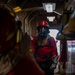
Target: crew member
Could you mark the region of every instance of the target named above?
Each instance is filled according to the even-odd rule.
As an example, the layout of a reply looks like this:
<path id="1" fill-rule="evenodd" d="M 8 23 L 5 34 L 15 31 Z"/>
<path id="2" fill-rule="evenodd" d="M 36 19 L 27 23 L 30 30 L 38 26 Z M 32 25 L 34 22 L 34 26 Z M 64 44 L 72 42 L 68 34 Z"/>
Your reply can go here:
<path id="1" fill-rule="evenodd" d="M 29 53 L 30 47 L 30 37 L 27 33 L 23 35 L 23 36 L 22 38 L 21 27 L 21 21 L 15 20 L 17 19 L 15 13 L 7 6 L 3 4 L 1 4 L 0 7 L 0 36 L 1 34 L 0 39 L 0 75 L 45 75 L 44 73 L 39 67 L 35 61 L 34 59 L 33 61 L 33 56 Z M 25 52 L 24 54 L 22 53 Z"/>
<path id="2" fill-rule="evenodd" d="M 57 51 L 57 49 L 55 39 L 51 36 L 49 35 L 50 31 L 49 30 L 50 28 L 48 22 L 44 20 L 42 20 L 39 22 L 39 26 L 37 28 L 38 32 L 38 36 L 34 39 L 33 39 L 32 43 L 33 41 L 34 54 L 34 58 L 35 56 L 36 61 L 42 69 L 43 71 L 44 69 L 45 74 L 48 75 L 54 75 L 54 70 L 56 67 L 58 60 L 57 54 L 58 56 Z"/>

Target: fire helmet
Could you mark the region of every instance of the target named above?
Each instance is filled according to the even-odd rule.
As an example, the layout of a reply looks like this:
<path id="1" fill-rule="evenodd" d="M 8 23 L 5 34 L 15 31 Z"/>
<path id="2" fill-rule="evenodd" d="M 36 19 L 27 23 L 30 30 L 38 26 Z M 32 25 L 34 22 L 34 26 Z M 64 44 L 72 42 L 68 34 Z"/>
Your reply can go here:
<path id="1" fill-rule="evenodd" d="M 48 22 L 44 20 L 42 20 L 39 22 L 39 26 L 38 24 L 37 29 L 41 28 L 39 27 L 44 27 L 49 29 L 50 28 Z"/>
<path id="2" fill-rule="evenodd" d="M 38 34 L 38 38 L 43 39 L 45 39 L 50 32 L 49 30 L 50 28 L 48 22 L 44 20 L 41 20 L 39 23 L 38 28 L 37 26 Z"/>
<path id="3" fill-rule="evenodd" d="M 16 16 L 14 12 L 9 8 L 5 5 L 3 4 L 4 5 L 0 5 L 0 53 L 4 53 L 9 51 L 10 50 L 16 45 L 17 41 L 17 32 L 19 27 L 20 29 L 20 24 L 18 28 L 18 24 L 17 26 L 18 22 L 17 20 L 16 22 Z M 20 22 L 20 21 L 19 20 L 19 22 Z"/>

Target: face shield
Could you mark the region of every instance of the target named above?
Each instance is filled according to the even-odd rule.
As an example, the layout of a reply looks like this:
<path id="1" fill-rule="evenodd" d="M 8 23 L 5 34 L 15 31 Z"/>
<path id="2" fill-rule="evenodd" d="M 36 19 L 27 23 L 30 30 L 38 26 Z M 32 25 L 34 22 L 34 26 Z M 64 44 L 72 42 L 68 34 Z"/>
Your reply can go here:
<path id="1" fill-rule="evenodd" d="M 49 33 L 49 29 L 45 27 L 40 27 L 38 30 L 38 39 L 42 40 L 46 38 Z"/>

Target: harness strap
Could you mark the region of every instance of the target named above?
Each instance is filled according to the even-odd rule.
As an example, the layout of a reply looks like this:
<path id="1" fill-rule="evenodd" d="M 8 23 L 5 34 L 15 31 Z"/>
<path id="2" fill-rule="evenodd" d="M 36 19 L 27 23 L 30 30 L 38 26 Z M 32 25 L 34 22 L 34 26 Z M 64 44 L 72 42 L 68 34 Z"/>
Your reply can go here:
<path id="1" fill-rule="evenodd" d="M 50 37 L 47 41 L 49 42 L 48 45 L 42 46 L 38 46 L 35 51 L 34 55 L 35 59 L 39 57 L 43 59 L 47 58 L 48 59 L 53 55 L 51 53 L 44 56 L 39 56 L 38 52 L 39 48 L 45 47 L 49 47 L 52 48 L 53 46 L 51 44 L 51 39 Z"/>

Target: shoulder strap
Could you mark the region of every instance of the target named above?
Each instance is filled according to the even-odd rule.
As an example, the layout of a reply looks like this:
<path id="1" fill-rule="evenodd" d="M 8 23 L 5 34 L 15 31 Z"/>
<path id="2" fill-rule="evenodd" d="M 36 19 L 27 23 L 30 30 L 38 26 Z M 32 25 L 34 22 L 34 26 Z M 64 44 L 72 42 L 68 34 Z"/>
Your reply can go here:
<path id="1" fill-rule="evenodd" d="M 52 48 L 53 47 L 51 41 L 52 43 L 52 38 L 50 38 L 52 37 L 48 38 L 48 43 L 49 45 L 48 46 Z"/>

